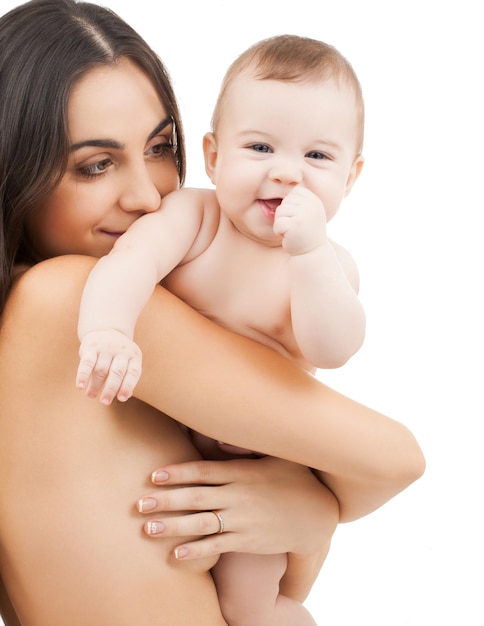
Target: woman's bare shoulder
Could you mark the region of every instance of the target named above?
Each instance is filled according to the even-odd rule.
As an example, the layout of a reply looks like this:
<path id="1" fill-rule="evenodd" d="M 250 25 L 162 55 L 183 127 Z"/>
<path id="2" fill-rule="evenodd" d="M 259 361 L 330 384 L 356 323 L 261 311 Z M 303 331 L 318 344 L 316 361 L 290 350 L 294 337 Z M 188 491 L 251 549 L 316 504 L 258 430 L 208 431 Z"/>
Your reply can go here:
<path id="1" fill-rule="evenodd" d="M 18 320 L 18 316 L 36 318 L 50 314 L 54 314 L 58 311 L 64 314 L 72 307 L 78 307 L 82 289 L 89 272 L 97 260 L 89 257 L 70 255 L 57 257 L 41 262 L 22 272 L 18 277 L 10 293 L 4 313 L 4 317 L 14 316 Z"/>
<path id="2" fill-rule="evenodd" d="M 17 280 L 16 287 L 23 291 L 33 291 L 34 294 L 40 289 L 46 288 L 50 290 L 55 285 L 83 284 L 89 272 L 97 261 L 96 258 L 78 255 L 65 255 L 52 258 L 38 263 L 23 271 Z"/>
<path id="3" fill-rule="evenodd" d="M 95 262 L 94 258 L 77 256 L 64 256 L 38 263 L 18 276 L 11 290 L 1 318 L 0 337 L 0 352 L 3 358 L 9 355 L 17 362 L 28 358 L 33 361 L 43 351 L 51 355 L 53 345 L 77 346 L 77 320 L 82 290 L 90 270 Z"/>

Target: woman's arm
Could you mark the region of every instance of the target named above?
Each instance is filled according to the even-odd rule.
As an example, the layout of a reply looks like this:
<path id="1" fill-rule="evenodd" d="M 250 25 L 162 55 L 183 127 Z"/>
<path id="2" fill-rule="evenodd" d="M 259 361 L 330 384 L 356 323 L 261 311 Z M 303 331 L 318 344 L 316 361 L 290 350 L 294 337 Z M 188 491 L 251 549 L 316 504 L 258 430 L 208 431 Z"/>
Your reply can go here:
<path id="1" fill-rule="evenodd" d="M 211 437 L 315 468 L 339 500 L 341 521 L 349 521 L 373 511 L 417 479 L 425 469 L 423 455 L 413 435 L 403 425 L 332 390 L 271 349 L 223 329 L 202 316 L 160 287 L 156 291 L 140 317 L 135 337 L 143 352 L 144 371 L 137 388 L 137 397 L 184 424 Z M 22 278 L 30 283 L 48 285 L 52 290 L 38 295 L 47 298 L 57 298 L 59 309 L 72 320 L 72 332 L 75 339 L 78 308 L 83 284 L 95 260 L 81 257 L 61 257 L 36 266 Z"/>
<path id="2" fill-rule="evenodd" d="M 329 388 L 274 351 L 221 328 L 204 318 L 159 287 L 142 315 L 137 328 L 136 338 L 143 351 L 145 368 L 137 390 L 138 397 L 163 410 L 186 425 L 216 439 L 315 468 L 339 500 L 341 521 L 349 521 L 367 514 L 379 507 L 421 476 L 425 465 L 422 453 L 413 435 L 404 425 L 354 401 Z M 190 393 L 180 392 L 180 380 Z"/>

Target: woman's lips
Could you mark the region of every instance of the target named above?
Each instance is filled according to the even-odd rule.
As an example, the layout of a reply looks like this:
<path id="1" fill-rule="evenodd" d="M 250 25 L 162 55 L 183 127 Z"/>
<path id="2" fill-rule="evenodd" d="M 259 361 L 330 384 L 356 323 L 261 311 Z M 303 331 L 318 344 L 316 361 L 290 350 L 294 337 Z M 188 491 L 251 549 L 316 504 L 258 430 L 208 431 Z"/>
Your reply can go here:
<path id="1" fill-rule="evenodd" d="M 117 239 L 123 235 L 125 231 L 115 231 L 101 230 L 102 234 L 109 236 L 109 237 Z"/>

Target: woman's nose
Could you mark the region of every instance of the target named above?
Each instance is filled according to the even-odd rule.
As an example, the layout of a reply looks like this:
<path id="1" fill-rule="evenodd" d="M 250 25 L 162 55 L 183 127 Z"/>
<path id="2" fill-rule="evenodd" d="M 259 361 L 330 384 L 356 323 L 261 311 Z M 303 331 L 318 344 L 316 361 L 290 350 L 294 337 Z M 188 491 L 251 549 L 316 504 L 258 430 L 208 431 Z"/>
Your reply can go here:
<path id="1" fill-rule="evenodd" d="M 142 213 L 148 213 L 153 212 L 159 209 L 161 202 L 161 197 L 159 192 L 152 180 L 144 163 L 131 171 L 126 177 L 123 183 L 123 191 L 120 197 L 120 206 L 125 211 L 136 211 Z"/>

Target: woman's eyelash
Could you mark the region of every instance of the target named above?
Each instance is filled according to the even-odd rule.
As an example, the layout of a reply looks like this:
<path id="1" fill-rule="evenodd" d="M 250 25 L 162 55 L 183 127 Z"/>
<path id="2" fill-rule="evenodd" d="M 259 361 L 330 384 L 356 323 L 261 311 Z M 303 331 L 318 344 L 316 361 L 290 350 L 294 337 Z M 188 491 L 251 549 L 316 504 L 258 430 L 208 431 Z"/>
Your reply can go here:
<path id="1" fill-rule="evenodd" d="M 171 142 L 172 141 L 168 141 L 164 143 L 155 144 L 150 150 L 155 154 L 153 155 L 162 157 L 167 155 L 172 154 L 176 151 L 176 145 Z"/>
<path id="2" fill-rule="evenodd" d="M 90 165 L 81 167 L 76 170 L 82 177 L 89 179 L 95 178 L 101 176 L 106 172 L 110 162 L 109 158 L 104 160 L 94 163 Z"/>
<path id="3" fill-rule="evenodd" d="M 103 176 L 108 170 L 112 162 L 111 159 L 104 159 L 86 166 L 78 167 L 76 171 L 80 177 L 87 179 L 94 179 Z M 162 159 L 172 155 L 176 152 L 176 145 L 169 141 L 164 141 L 166 142 L 154 144 L 148 151 L 150 153 L 156 158 Z"/>

